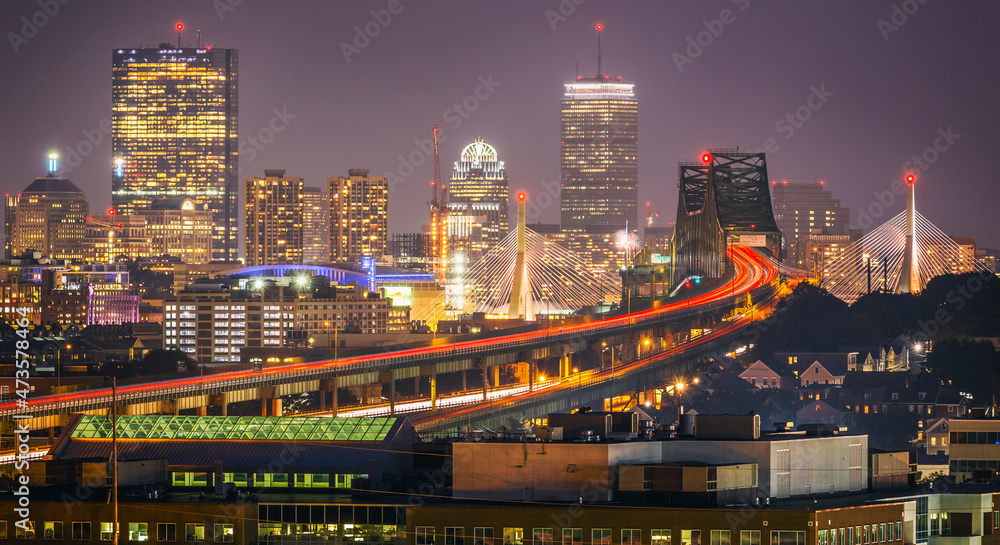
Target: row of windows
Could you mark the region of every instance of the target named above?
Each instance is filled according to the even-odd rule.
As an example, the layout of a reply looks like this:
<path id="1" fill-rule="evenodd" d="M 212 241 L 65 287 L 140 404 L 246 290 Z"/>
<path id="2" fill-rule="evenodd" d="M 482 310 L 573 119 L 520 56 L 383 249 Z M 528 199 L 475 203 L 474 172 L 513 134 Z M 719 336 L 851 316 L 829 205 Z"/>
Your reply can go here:
<path id="1" fill-rule="evenodd" d="M 75 521 L 71 523 L 70 538 L 75 541 L 89 541 L 94 539 L 94 523 L 83 521 Z M 127 542 L 141 542 L 150 540 L 149 524 L 145 522 L 128 522 L 127 527 Z M 65 539 L 63 521 L 44 521 L 41 526 L 43 540 L 60 541 Z M 206 542 L 206 523 L 185 523 L 184 528 L 185 542 Z M 230 543 L 234 541 L 234 525 L 225 523 L 213 524 L 212 542 Z M 36 540 L 36 521 L 19 522 L 15 527 L 13 538 L 19 540 Z M 176 541 L 176 523 L 156 523 L 156 542 L 172 542 Z M 114 541 L 114 522 L 99 522 L 96 526 L 100 541 Z M 7 521 L 0 521 L 0 539 L 9 539 Z M 127 526 L 122 524 L 123 530 Z"/>
<path id="2" fill-rule="evenodd" d="M 525 545 L 524 527 L 503 527 L 501 535 L 497 536 L 493 527 L 474 527 L 471 545 Z M 563 528 L 558 536 L 552 527 L 532 528 L 531 538 L 526 545 L 553 545 L 555 539 L 559 536 L 561 545 L 584 545 L 584 532 L 583 528 Z M 443 545 L 466 545 L 465 527 L 453 526 L 444 527 L 444 533 L 438 535 L 434 526 L 416 526 L 415 531 L 415 545 L 435 545 L 435 541 L 438 536 L 443 537 Z M 624 545 L 641 545 L 646 542 L 652 545 L 674 545 L 674 537 L 671 529 L 649 529 L 649 541 L 643 542 L 644 529 L 632 529 L 621 529 L 619 544 Z M 773 530 L 769 532 L 771 545 L 805 545 L 805 531 Z M 613 531 L 609 528 L 592 528 L 588 545 L 613 545 Z M 678 545 L 702 545 L 702 531 L 697 529 L 683 529 L 678 532 Z M 709 535 L 710 545 L 732 545 L 732 532 L 728 530 L 710 530 Z M 761 545 L 761 530 L 740 530 L 738 545 Z M 496 541 L 497 537 L 503 538 L 501 542 Z"/>
<path id="3" fill-rule="evenodd" d="M 951 444 L 989 444 L 1000 445 L 1000 432 L 956 432 L 952 431 L 950 434 Z"/>
<path id="4" fill-rule="evenodd" d="M 902 540 L 902 521 L 893 523 L 883 523 L 860 526 L 841 528 L 837 528 L 826 530 L 820 530 L 817 535 L 818 545 L 865 545 Z"/>

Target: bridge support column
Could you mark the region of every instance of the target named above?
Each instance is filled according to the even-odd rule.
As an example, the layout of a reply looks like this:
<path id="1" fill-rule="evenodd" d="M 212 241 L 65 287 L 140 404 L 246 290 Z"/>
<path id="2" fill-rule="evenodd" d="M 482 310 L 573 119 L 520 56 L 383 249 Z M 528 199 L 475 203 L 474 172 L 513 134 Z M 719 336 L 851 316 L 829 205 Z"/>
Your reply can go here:
<path id="1" fill-rule="evenodd" d="M 197 408 L 197 416 L 207 416 L 207 406 L 201 406 Z"/>
<path id="2" fill-rule="evenodd" d="M 272 416 L 280 417 L 283 416 L 282 400 L 280 397 L 276 397 L 271 400 L 271 410 Z"/>
<path id="3" fill-rule="evenodd" d="M 267 410 L 268 403 L 268 399 L 266 398 L 261 398 L 261 416 L 264 417 L 268 416 L 268 408 Z"/>
<path id="4" fill-rule="evenodd" d="M 436 373 L 436 365 L 429 365 L 421 367 L 421 375 L 426 375 L 429 377 L 430 389 L 431 411 L 436 411 L 437 407 L 437 396 Z"/>
<path id="5" fill-rule="evenodd" d="M 395 396 L 396 390 L 393 370 L 390 369 L 383 372 L 383 382 L 387 381 L 389 384 L 389 394 L 388 392 L 390 411 L 390 416 L 395 416 Z"/>
<path id="6" fill-rule="evenodd" d="M 500 365 L 496 365 L 491 368 L 493 376 L 492 383 L 493 387 L 495 388 L 499 387 L 500 379 Z"/>
<path id="7" fill-rule="evenodd" d="M 537 369 L 536 362 L 532 360 L 528 362 L 528 380 L 529 392 L 533 392 L 533 388 L 536 378 L 536 374 Z"/>

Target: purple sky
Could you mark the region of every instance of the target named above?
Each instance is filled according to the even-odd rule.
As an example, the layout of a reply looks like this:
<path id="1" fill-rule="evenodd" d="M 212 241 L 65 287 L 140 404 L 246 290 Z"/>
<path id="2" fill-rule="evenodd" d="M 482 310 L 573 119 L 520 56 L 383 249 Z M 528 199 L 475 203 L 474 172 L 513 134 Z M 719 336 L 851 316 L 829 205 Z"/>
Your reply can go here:
<path id="1" fill-rule="evenodd" d="M 595 23 L 604 23 L 604 72 L 635 82 L 640 106 L 640 198 L 662 214 L 653 225 L 666 225 L 676 214 L 678 161 L 696 160 L 705 147 L 761 148 L 773 138 L 768 163 L 772 180 L 823 181 L 851 210 L 854 224 L 864 226 L 857 210 L 871 207 L 916 154 L 932 162 L 918 168 L 917 208 L 950 235 L 976 237 L 979 247 L 1000 247 L 1000 215 L 996 211 L 998 191 L 987 163 L 998 148 L 1000 42 L 994 37 L 1000 22 L 1000 3 L 990 0 L 951 3 L 937 0 L 822 2 L 735 0 L 692 2 L 519 1 L 515 2 L 402 1 L 386 26 L 376 23 L 369 10 L 384 10 L 392 1 L 361 2 L 218 0 L 147 2 L 63 0 L 55 17 L 37 15 L 45 1 L 6 0 L 2 3 L 0 61 L 4 81 L 0 162 L 4 167 L 2 192 L 18 192 L 43 171 L 47 151 L 77 146 L 110 115 L 111 49 L 175 41 L 174 23 L 184 22 L 186 46 L 200 28 L 206 43 L 240 50 L 240 135 L 243 142 L 267 126 L 278 108 L 296 117 L 252 158 L 241 156 L 242 178 L 280 167 L 316 186 L 350 168 L 368 168 L 377 174 L 398 170 L 399 158 L 418 149 L 413 140 L 429 138 L 435 122 L 443 127 L 442 166 L 446 178 L 462 147 L 478 136 L 495 146 L 507 167 L 512 194 L 523 189 L 536 197 L 547 182 L 559 180 L 559 102 L 564 82 L 574 77 L 576 61 L 585 76 L 596 71 Z M 429 156 L 390 196 L 390 229 L 395 232 L 418 231 L 425 220 L 432 164 Z M 68 177 L 85 191 L 94 211 L 110 206 L 111 146 L 107 135 Z M 466 119 L 445 112 L 475 93 L 482 77 L 499 83 Z M 340 43 L 353 43 L 356 28 L 368 25 L 379 33 L 347 62 Z M 700 34 L 704 47 L 678 70 L 678 58 Z M 32 17 L 45 22 L 26 42 L 14 37 Z M 531 219 L 558 222 L 558 199 Z M 872 222 L 876 225 L 902 209 L 902 198 L 894 198 L 889 212 Z M 797 111 L 809 120 L 777 123 Z M 814 88 L 826 91 L 825 103 L 810 97 Z M 950 127 L 952 138 L 937 138 Z M 229 12 L 216 10 L 238 2 Z"/>

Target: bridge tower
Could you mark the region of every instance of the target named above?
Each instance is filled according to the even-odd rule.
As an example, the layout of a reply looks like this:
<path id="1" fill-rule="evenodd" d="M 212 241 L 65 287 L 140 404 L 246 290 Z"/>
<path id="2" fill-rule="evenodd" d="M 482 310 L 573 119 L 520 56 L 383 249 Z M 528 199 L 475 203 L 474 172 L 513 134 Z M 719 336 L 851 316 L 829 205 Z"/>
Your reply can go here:
<path id="1" fill-rule="evenodd" d="M 516 254 L 510 299 L 508 317 L 512 319 L 516 319 L 522 316 L 527 320 L 533 320 L 532 302 L 530 286 L 526 274 L 525 254 L 526 246 L 525 193 L 521 192 L 518 197 L 517 241 Z"/>
<path id="2" fill-rule="evenodd" d="M 907 204 L 905 220 L 905 243 L 899 287 L 899 293 L 916 293 L 920 291 L 919 269 L 917 248 L 914 243 L 915 223 L 915 196 L 914 187 L 915 177 L 912 173 L 906 176 L 907 188 Z"/>

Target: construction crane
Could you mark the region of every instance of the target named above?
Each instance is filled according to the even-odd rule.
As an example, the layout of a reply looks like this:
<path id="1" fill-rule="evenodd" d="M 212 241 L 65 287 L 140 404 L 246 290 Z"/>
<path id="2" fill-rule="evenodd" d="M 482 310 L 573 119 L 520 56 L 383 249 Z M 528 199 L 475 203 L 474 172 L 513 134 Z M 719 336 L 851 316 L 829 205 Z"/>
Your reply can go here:
<path id="1" fill-rule="evenodd" d="M 442 285 L 446 279 L 446 266 L 448 250 L 447 223 L 447 188 L 443 182 L 440 164 L 438 141 L 438 125 L 435 124 L 433 128 L 434 158 L 434 178 L 431 183 L 432 195 L 430 206 L 429 228 L 431 237 L 433 267 L 435 276 Z"/>
<path id="2" fill-rule="evenodd" d="M 659 217 L 660 213 L 659 211 L 653 211 L 651 207 L 651 203 L 647 201 L 645 204 L 646 205 L 646 209 L 645 213 L 647 222 L 647 227 L 653 226 L 652 225 L 654 218 Z"/>
<path id="3" fill-rule="evenodd" d="M 118 237 L 119 231 L 123 229 L 123 224 L 114 222 L 115 209 L 108 209 L 108 217 L 111 218 L 110 222 L 102 221 L 91 216 L 86 217 L 88 226 L 92 228 L 107 228 L 108 263 L 113 265 L 115 257 L 114 248 L 116 237 Z"/>

